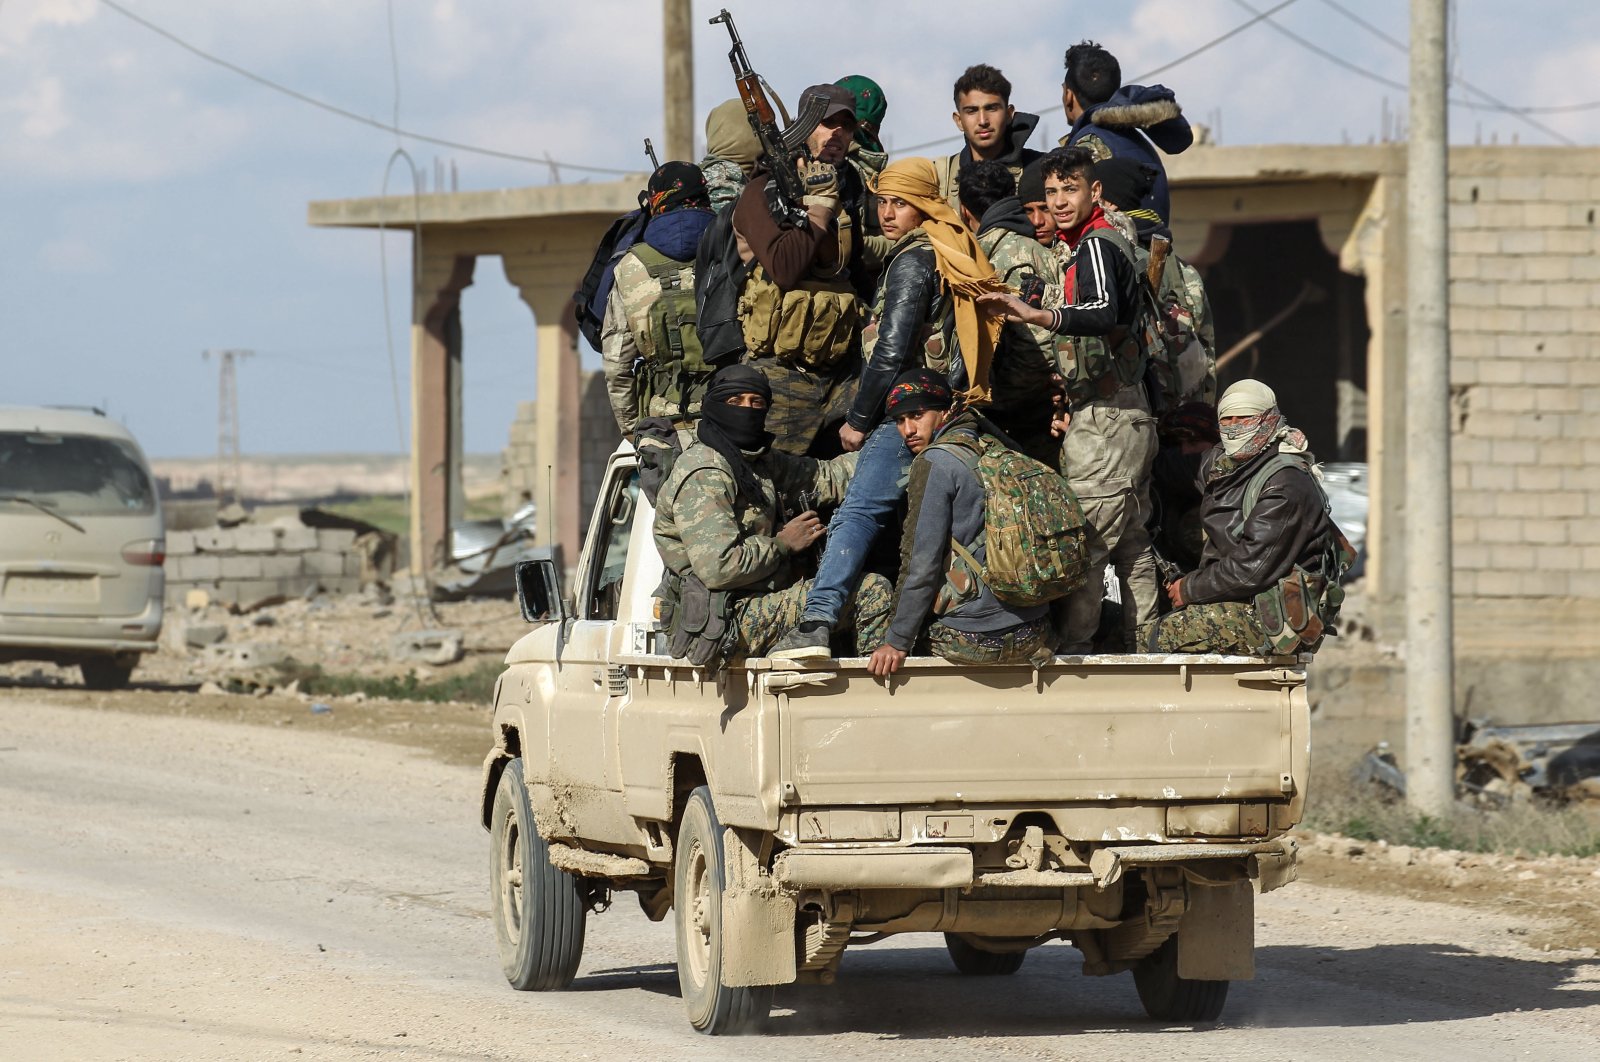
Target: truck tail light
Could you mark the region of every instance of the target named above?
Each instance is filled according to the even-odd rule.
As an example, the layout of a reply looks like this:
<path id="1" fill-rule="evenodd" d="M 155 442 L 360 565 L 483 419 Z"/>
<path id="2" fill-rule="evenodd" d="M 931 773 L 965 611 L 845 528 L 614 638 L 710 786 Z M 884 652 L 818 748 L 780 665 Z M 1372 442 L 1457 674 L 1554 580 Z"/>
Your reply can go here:
<path id="1" fill-rule="evenodd" d="M 132 565 L 147 566 L 161 566 L 165 559 L 165 547 L 163 539 L 146 539 L 129 543 L 123 547 L 121 554 L 124 561 Z"/>

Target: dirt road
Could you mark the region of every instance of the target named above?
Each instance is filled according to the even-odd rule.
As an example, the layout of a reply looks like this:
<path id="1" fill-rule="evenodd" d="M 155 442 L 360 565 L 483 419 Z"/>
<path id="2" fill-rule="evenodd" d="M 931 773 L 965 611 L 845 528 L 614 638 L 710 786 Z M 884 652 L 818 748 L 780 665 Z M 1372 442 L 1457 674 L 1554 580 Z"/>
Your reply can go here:
<path id="1" fill-rule="evenodd" d="M 1262 898 L 1258 980 L 1236 986 L 1220 1027 L 1166 1031 L 1144 1020 L 1129 978 L 1085 979 L 1066 945 L 1036 950 L 1016 977 L 967 981 L 954 973 L 937 938 L 912 937 L 850 951 L 836 986 L 783 990 L 768 1038 L 713 1042 L 688 1030 L 677 994 L 670 927 L 648 923 L 629 898 L 589 923 L 588 948 L 575 990 L 558 996 L 513 993 L 499 976 L 486 909 L 486 838 L 475 822 L 476 772 L 404 747 L 340 734 L 67 706 L 14 689 L 0 691 L 0 1055 L 8 1059 L 349 1058 L 702 1059 L 993 1058 L 1348 1058 L 1381 1051 L 1388 1058 L 1594 1057 L 1600 1050 L 1600 961 L 1527 945 L 1528 924 L 1500 914 L 1302 883 Z"/>

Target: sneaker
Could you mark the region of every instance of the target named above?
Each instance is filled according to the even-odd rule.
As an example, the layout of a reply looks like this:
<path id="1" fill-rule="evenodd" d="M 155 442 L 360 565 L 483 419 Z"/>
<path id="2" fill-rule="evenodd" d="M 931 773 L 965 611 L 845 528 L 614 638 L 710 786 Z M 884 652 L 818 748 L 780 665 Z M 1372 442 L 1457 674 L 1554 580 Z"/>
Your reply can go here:
<path id="1" fill-rule="evenodd" d="M 831 630 L 826 623 L 819 621 L 804 621 L 784 635 L 767 655 L 774 659 L 828 659 L 832 654 L 830 642 Z"/>

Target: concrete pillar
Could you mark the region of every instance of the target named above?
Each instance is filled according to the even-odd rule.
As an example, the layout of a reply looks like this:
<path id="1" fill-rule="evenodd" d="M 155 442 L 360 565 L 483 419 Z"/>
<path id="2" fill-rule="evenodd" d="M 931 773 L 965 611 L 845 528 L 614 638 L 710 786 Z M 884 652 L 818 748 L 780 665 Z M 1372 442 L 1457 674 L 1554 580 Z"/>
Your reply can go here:
<path id="1" fill-rule="evenodd" d="M 1407 161 L 1408 281 L 1406 403 L 1407 441 L 1406 690 L 1407 712 L 1406 748 L 1407 802 L 1417 811 L 1440 817 L 1455 804 L 1455 762 L 1452 549 L 1448 225 L 1447 0 L 1411 0 L 1409 126 Z"/>
<path id="2" fill-rule="evenodd" d="M 1406 292 L 1405 183 L 1401 175 L 1386 173 L 1375 181 L 1365 207 L 1341 253 L 1341 269 L 1365 277 L 1366 314 L 1370 333 L 1367 352 L 1369 502 L 1366 581 L 1377 624 L 1387 637 L 1400 637 L 1395 622 L 1404 593 L 1405 565 L 1404 517 L 1405 507 L 1406 415 L 1405 398 Z"/>
<path id="3" fill-rule="evenodd" d="M 696 161 L 694 146 L 692 0 L 663 0 L 664 139 L 662 160 Z"/>
<path id="4" fill-rule="evenodd" d="M 453 514 L 459 516 L 461 504 L 461 461 L 460 457 L 462 332 L 460 318 L 460 294 L 472 281 L 476 258 L 451 254 L 428 254 L 425 250 L 413 294 L 411 417 L 412 423 L 410 541 L 412 574 L 424 574 L 443 566 L 448 558 L 449 529 Z"/>
<path id="5" fill-rule="evenodd" d="M 516 286 L 535 316 L 537 340 L 535 447 L 539 464 L 533 491 L 537 512 L 536 545 L 555 547 L 567 579 L 565 586 L 570 591 L 581 549 L 584 525 L 581 507 L 581 440 L 580 361 L 575 316 L 571 296 L 572 285 L 529 276 L 508 257 L 506 265 L 508 279 Z"/>

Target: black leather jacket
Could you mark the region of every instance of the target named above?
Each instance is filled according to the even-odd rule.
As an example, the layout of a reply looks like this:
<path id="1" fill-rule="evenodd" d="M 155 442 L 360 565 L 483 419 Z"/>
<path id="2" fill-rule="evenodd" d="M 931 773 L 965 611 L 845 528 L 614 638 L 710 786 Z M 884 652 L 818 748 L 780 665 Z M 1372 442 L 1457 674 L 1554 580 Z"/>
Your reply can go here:
<path id="1" fill-rule="evenodd" d="M 1233 528 L 1242 509 L 1246 488 L 1255 472 L 1277 451 L 1274 445 L 1228 476 L 1205 486 L 1206 478 L 1223 451 L 1219 445 L 1203 455 L 1199 478 L 1204 493 L 1200 514 L 1207 538 L 1199 569 L 1182 580 L 1183 598 L 1189 604 L 1249 600 L 1287 575 L 1296 564 L 1315 575 L 1322 575 L 1324 562 L 1336 529 L 1326 510 L 1322 493 L 1308 471 L 1297 468 L 1280 469 L 1267 481 L 1249 517 L 1235 534 Z"/>
<path id="2" fill-rule="evenodd" d="M 941 332 L 947 302 L 932 247 L 920 230 L 897 241 L 886 261 L 869 328 L 876 328 L 876 337 L 862 371 L 859 391 L 846 418 L 851 427 L 868 432 L 883 419 L 885 398 L 897 376 L 904 371 L 925 366 L 929 337 Z"/>

